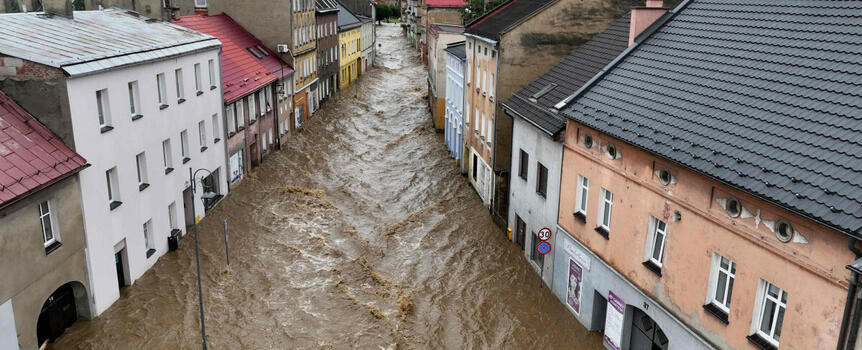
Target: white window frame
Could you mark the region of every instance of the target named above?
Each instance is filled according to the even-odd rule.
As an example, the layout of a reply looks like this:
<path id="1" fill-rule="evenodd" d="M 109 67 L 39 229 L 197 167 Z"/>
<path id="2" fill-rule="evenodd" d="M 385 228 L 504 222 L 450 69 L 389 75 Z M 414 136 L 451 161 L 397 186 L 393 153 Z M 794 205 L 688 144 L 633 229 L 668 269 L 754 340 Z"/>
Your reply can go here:
<path id="1" fill-rule="evenodd" d="M 199 143 L 201 148 L 206 147 L 206 137 L 205 122 L 206 121 L 202 120 L 198 122 L 199 136 Z"/>
<path id="2" fill-rule="evenodd" d="M 733 287 L 732 286 L 735 277 L 736 263 L 730 259 L 717 253 L 713 253 L 708 289 L 707 302 L 715 306 L 725 312 L 729 314 Z M 719 292 L 718 285 L 719 278 L 721 274 L 725 275 L 725 279 L 724 288 L 721 294 L 723 301 L 719 301 L 717 297 Z M 720 266 L 723 260 L 728 261 L 727 268 Z"/>
<path id="3" fill-rule="evenodd" d="M 108 191 L 108 203 L 117 202 L 121 202 L 120 197 L 118 180 L 117 167 L 110 168 L 106 172 L 106 183 Z"/>
<path id="4" fill-rule="evenodd" d="M 207 8 L 207 0 L 195 0 L 195 7 L 198 8 Z"/>
<path id="5" fill-rule="evenodd" d="M 782 302 L 782 296 L 787 300 L 787 292 L 776 285 L 760 278 L 758 286 L 757 297 L 755 304 L 755 313 L 752 324 L 753 333 L 769 342 L 777 348 L 780 341 L 773 338 L 775 332 L 778 327 L 780 310 L 784 309 L 786 314 L 786 301 Z M 774 302 L 776 306 L 772 315 L 772 327 L 769 334 L 762 331 L 761 325 L 766 307 L 768 301 Z M 770 296 L 768 292 L 769 286 L 773 286 L 779 290 L 777 297 Z M 780 324 L 781 322 L 783 329 L 783 315 Z"/>
<path id="6" fill-rule="evenodd" d="M 244 106 L 244 99 L 240 99 L 235 102 L 235 106 L 236 110 L 235 111 L 237 131 L 241 126 L 244 130 L 245 126 L 245 122 L 244 113 L 245 113 Z"/>
<path id="7" fill-rule="evenodd" d="M 111 122 L 110 113 L 108 91 L 107 89 L 96 90 L 96 98 L 97 110 L 99 121 L 99 127 L 106 127 L 111 126 Z"/>
<path id="8" fill-rule="evenodd" d="M 256 102 L 255 93 L 253 93 L 248 97 L 249 111 L 249 116 L 250 122 L 256 121 L 257 117 L 256 110 Z"/>
<path id="9" fill-rule="evenodd" d="M 141 105 L 140 102 L 139 86 L 138 81 L 132 81 L 128 83 L 129 96 L 130 104 L 130 113 L 132 117 L 142 114 L 140 108 Z"/>
<path id="10" fill-rule="evenodd" d="M 202 92 L 202 85 L 201 72 L 201 68 L 200 63 L 195 63 L 194 66 L 195 84 L 195 88 L 197 92 Z M 198 1 L 200 0 L 195 0 Z"/>
<path id="11" fill-rule="evenodd" d="M 262 118 L 265 115 L 266 111 L 266 88 L 262 89 L 258 92 L 259 113 Z"/>
<path id="12" fill-rule="evenodd" d="M 580 213 L 586 217 L 587 209 L 588 205 L 589 185 L 589 179 L 579 174 L 578 177 L 577 189 L 576 198 L 576 207 L 575 212 Z"/>
<path id="13" fill-rule="evenodd" d="M 43 246 L 46 248 L 59 241 L 58 222 L 55 214 L 53 214 L 55 205 L 53 199 L 40 202 L 39 207 L 39 215 L 42 231 Z M 46 218 L 51 237 L 48 237 L 48 232 L 46 232 Z"/>
<path id="14" fill-rule="evenodd" d="M 599 199 L 599 209 L 597 219 L 597 226 L 604 229 L 609 232 L 609 227 L 612 215 L 613 197 L 613 192 L 601 187 Z M 605 212 L 608 218 L 606 223 L 604 220 Z"/>
<path id="15" fill-rule="evenodd" d="M 158 101 L 159 105 L 167 105 L 166 86 L 166 80 L 165 73 L 160 73 L 156 75 L 157 83 L 157 92 Z"/>
<path id="16" fill-rule="evenodd" d="M 183 159 L 184 161 L 186 157 L 190 159 L 189 154 L 188 133 L 187 130 L 182 130 L 180 134 L 181 142 L 181 155 Z"/>
<path id="17" fill-rule="evenodd" d="M 177 221 L 176 216 L 176 202 L 171 202 L 168 207 L 168 219 L 169 229 L 171 230 L 178 229 Z"/>
<path id="18" fill-rule="evenodd" d="M 236 133 L 236 121 L 234 115 L 234 105 L 232 104 L 226 108 L 227 115 L 226 117 L 227 121 L 228 135 L 230 134 L 228 133 Z"/>
<path id="19" fill-rule="evenodd" d="M 139 185 L 148 184 L 148 177 L 146 163 L 146 156 L 145 152 L 142 152 L 138 154 L 137 153 L 136 158 L 137 179 Z"/>
<path id="20" fill-rule="evenodd" d="M 212 129 L 213 141 L 214 143 L 218 141 L 220 133 L 219 132 L 219 122 L 218 113 L 216 113 L 212 115 Z"/>
<path id="21" fill-rule="evenodd" d="M 152 224 L 152 219 L 148 219 L 142 226 L 142 229 L 145 242 L 145 247 L 144 253 L 146 254 L 151 249 L 155 250 L 155 244 L 153 234 L 154 234 Z"/>
<path id="22" fill-rule="evenodd" d="M 648 261 L 654 264 L 660 268 L 663 266 L 663 259 L 667 238 L 667 223 L 653 216 L 650 216 L 649 223 L 649 228 L 647 236 L 647 243 L 645 249 L 645 261 Z M 656 249 L 658 249 L 658 257 L 656 257 Z"/>
<path id="23" fill-rule="evenodd" d="M 215 60 L 212 59 L 208 60 L 209 72 L 209 82 L 211 87 L 215 87 L 216 86 L 215 69 L 214 61 Z"/>
<path id="24" fill-rule="evenodd" d="M 163 163 L 166 170 L 173 167 L 171 140 L 166 138 L 162 143 L 163 155 Z"/>
<path id="25" fill-rule="evenodd" d="M 176 92 L 178 101 L 182 99 L 184 99 L 184 90 L 183 79 L 182 68 L 179 68 L 175 69 L 175 78 Z"/>

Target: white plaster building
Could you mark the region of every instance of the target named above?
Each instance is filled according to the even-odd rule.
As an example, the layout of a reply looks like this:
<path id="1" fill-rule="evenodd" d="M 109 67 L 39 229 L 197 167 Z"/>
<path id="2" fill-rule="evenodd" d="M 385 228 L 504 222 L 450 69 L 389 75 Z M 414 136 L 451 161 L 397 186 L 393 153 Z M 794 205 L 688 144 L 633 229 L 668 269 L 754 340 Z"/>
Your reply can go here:
<path id="1" fill-rule="evenodd" d="M 462 156 L 464 148 L 463 140 L 464 108 L 464 77 L 466 57 L 464 40 L 459 42 L 449 44 L 445 50 L 446 74 L 445 72 L 446 82 L 445 115 L 444 140 L 445 144 L 451 155 L 458 163 L 461 173 L 465 173 L 466 170 L 462 161 Z"/>
<path id="2" fill-rule="evenodd" d="M 14 28 L 30 28 L 41 35 L 0 35 L 0 55 L 18 58 L 22 64 L 15 72 L 3 71 L 4 75 L 14 75 L 15 84 L 5 78 L 0 86 L 11 98 L 38 116 L 51 116 L 39 119 L 88 160 L 90 166 L 79 173 L 91 290 L 94 298 L 94 314 L 99 315 L 120 297 L 119 289 L 134 282 L 168 251 L 168 236 L 183 233 L 195 219 L 191 214 L 193 204 L 198 218 L 221 197 L 202 201 L 203 192 L 222 195 L 227 192 L 225 143 L 219 66 L 221 43 L 213 37 L 168 23 L 150 20 L 124 10 L 80 11 L 64 13 L 61 7 L 51 17 L 39 12 L 0 15 L 0 33 L 20 33 Z M 207 169 L 213 173 L 199 172 L 197 194 L 190 192 L 189 169 Z"/>

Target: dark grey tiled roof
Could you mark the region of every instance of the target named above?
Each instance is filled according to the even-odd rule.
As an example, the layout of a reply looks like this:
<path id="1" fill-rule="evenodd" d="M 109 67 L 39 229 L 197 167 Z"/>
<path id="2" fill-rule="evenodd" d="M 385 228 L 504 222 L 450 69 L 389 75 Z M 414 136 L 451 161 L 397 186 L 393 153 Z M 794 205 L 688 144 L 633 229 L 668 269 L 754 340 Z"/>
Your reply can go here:
<path id="1" fill-rule="evenodd" d="M 494 40 L 499 40 L 501 33 L 511 26 L 531 17 L 542 10 L 545 6 L 559 0 L 511 0 L 502 4 L 468 24 L 465 33 L 472 34 Z"/>
<path id="2" fill-rule="evenodd" d="M 565 129 L 565 117 L 561 114 L 550 112 L 550 108 L 579 89 L 603 68 L 627 48 L 629 31 L 630 13 L 613 22 L 602 32 L 564 58 L 560 63 L 513 95 L 503 103 L 505 108 L 528 121 L 549 135 L 553 136 Z M 542 95 L 533 102 L 530 97 L 539 92 L 551 84 L 557 84 L 554 88 Z"/>
<path id="3" fill-rule="evenodd" d="M 581 92 L 564 112 L 570 118 L 725 183 L 853 236 L 862 237 L 862 24 L 862 2 L 749 0 L 745 1 L 695 1 L 683 3 L 680 11 L 589 88 Z"/>
<path id="4" fill-rule="evenodd" d="M 338 7 L 336 3 L 336 0 L 315 0 L 315 3 L 316 11 L 321 12 L 337 11 Z"/>
<path id="5" fill-rule="evenodd" d="M 343 31 L 361 26 L 361 23 L 359 19 L 339 1 L 336 2 L 338 9 L 338 18 L 337 22 L 339 31 Z"/>
<path id="6" fill-rule="evenodd" d="M 445 51 L 450 53 L 463 61 L 466 60 L 466 50 L 465 46 L 467 42 L 463 41 L 447 44 Z"/>

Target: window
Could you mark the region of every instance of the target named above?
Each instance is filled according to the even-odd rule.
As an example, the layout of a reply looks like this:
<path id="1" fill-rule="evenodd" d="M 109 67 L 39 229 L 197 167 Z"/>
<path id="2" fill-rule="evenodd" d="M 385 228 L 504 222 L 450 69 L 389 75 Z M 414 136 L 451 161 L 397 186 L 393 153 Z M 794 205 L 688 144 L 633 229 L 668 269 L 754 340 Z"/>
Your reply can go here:
<path id="1" fill-rule="evenodd" d="M 182 103 L 184 100 L 183 84 L 182 69 L 176 69 L 175 72 L 176 91 L 176 95 L 178 100 L 178 103 Z"/>
<path id="2" fill-rule="evenodd" d="M 213 90 L 216 86 L 216 82 L 215 77 L 216 75 L 215 70 L 214 61 L 215 60 L 212 59 L 208 60 L 209 76 L 209 83 L 211 87 Z"/>
<path id="3" fill-rule="evenodd" d="M 212 133 L 214 138 L 212 142 L 216 143 L 220 141 L 219 136 L 220 135 L 219 130 L 220 123 L 219 122 L 218 114 L 217 113 L 212 115 Z"/>
<path id="4" fill-rule="evenodd" d="M 731 198 L 727 199 L 725 206 L 727 213 L 732 217 L 737 217 L 741 214 L 742 208 L 741 202 L 736 198 Z"/>
<path id="5" fill-rule="evenodd" d="M 147 177 L 148 179 L 146 164 L 146 158 L 145 153 L 142 152 L 136 156 L 137 177 L 139 188 L 139 190 L 143 190 L 149 186 Z"/>
<path id="6" fill-rule="evenodd" d="M 593 139 L 591 135 L 584 135 L 583 139 L 584 145 L 587 148 L 591 148 L 593 145 Z"/>
<path id="7" fill-rule="evenodd" d="M 494 82 L 494 78 L 495 76 L 492 72 L 489 77 L 489 93 L 488 93 L 491 98 L 493 98 Z"/>
<path id="8" fill-rule="evenodd" d="M 666 240 L 666 223 L 656 218 L 651 216 L 649 224 L 649 231 L 647 237 L 646 251 L 645 252 L 646 264 L 651 264 L 650 269 L 661 275 L 660 271 L 663 263 L 663 256 Z"/>
<path id="9" fill-rule="evenodd" d="M 541 197 L 545 198 L 547 194 L 547 185 L 548 169 L 541 163 L 537 162 L 537 178 L 536 191 Z"/>
<path id="10" fill-rule="evenodd" d="M 147 220 L 143 225 L 143 233 L 145 241 L 145 252 L 147 258 L 151 257 L 155 252 L 153 233 L 152 224 L 152 220 Z"/>
<path id="11" fill-rule="evenodd" d="M 157 74 L 158 101 L 161 109 L 167 108 L 166 84 L 165 77 L 164 73 Z"/>
<path id="12" fill-rule="evenodd" d="M 108 200 L 111 211 L 123 203 L 120 200 L 118 179 L 117 172 L 117 168 L 115 167 L 106 171 L 106 181 L 108 196 Z"/>
<path id="13" fill-rule="evenodd" d="M 188 148 L 189 150 L 188 138 L 188 134 L 187 130 L 183 130 L 180 134 L 181 140 L 181 154 L 183 158 L 182 160 L 183 164 L 187 163 L 190 160 L 189 155 Z"/>
<path id="14" fill-rule="evenodd" d="M 474 132 L 477 133 L 478 133 L 479 129 L 479 125 L 481 121 L 480 116 L 481 115 L 478 108 L 475 108 L 475 112 L 474 116 L 475 120 L 474 121 Z"/>
<path id="15" fill-rule="evenodd" d="M 540 242 L 537 235 L 534 231 L 532 234 L 532 239 L 533 243 L 531 253 L 531 260 L 538 265 L 541 270 L 544 265 L 544 255 L 538 253 L 536 248 Z"/>
<path id="16" fill-rule="evenodd" d="M 736 263 L 725 257 L 718 254 L 713 254 L 711 274 L 709 281 L 708 302 L 717 307 L 724 313 L 724 321 L 727 322 L 727 316 L 730 307 L 736 268 Z"/>
<path id="17" fill-rule="evenodd" d="M 261 116 L 264 116 L 266 112 L 266 89 L 262 89 L 258 94 L 259 112 Z"/>
<path id="18" fill-rule="evenodd" d="M 265 107 L 267 112 L 271 110 L 272 106 L 272 87 L 270 86 L 266 86 L 263 93 L 264 97 L 262 103 L 265 103 Z"/>
<path id="19" fill-rule="evenodd" d="M 756 329 L 753 336 L 755 342 L 759 341 L 765 341 L 776 348 L 779 344 L 783 322 L 783 317 L 785 313 L 787 298 L 787 292 L 764 280 L 760 280 L 755 307 L 754 325 Z"/>
<path id="20" fill-rule="evenodd" d="M 667 169 L 661 169 L 659 172 L 659 177 L 658 175 L 660 182 L 664 185 L 668 185 L 672 182 L 673 178 L 669 170 Z"/>
<path id="21" fill-rule="evenodd" d="M 206 8 L 207 6 L 207 0 L 195 0 L 195 7 L 198 8 Z"/>
<path id="22" fill-rule="evenodd" d="M 235 104 L 235 116 L 236 120 L 237 130 L 245 130 L 245 123 L 244 112 L 245 114 L 244 105 L 244 99 L 239 99 Z"/>
<path id="23" fill-rule="evenodd" d="M 108 94 L 107 89 L 104 89 L 96 91 L 98 119 L 102 133 L 113 129 L 111 126 L 110 116 L 108 102 Z"/>
<path id="24" fill-rule="evenodd" d="M 172 152 L 170 139 L 165 139 L 162 144 L 163 148 L 163 160 L 165 171 L 165 175 L 173 171 Z"/>
<path id="25" fill-rule="evenodd" d="M 130 108 L 130 115 L 132 116 L 132 120 L 136 120 L 140 118 L 142 112 L 140 109 L 140 101 L 138 83 L 137 81 L 133 81 L 128 83 L 128 87 Z"/>
<path id="26" fill-rule="evenodd" d="M 523 248 L 525 244 L 526 230 L 526 223 L 522 220 L 520 216 L 516 214 L 515 227 L 515 236 L 514 238 L 516 243 Z"/>
<path id="27" fill-rule="evenodd" d="M 42 231 L 43 245 L 46 249 L 59 242 L 59 237 L 57 229 L 57 222 L 54 214 L 52 214 L 54 207 L 53 201 L 42 201 L 39 206 L 39 215 Z"/>
<path id="28" fill-rule="evenodd" d="M 202 93 L 201 69 L 200 65 L 201 64 L 198 63 L 194 64 L 195 84 L 195 89 L 198 93 L 199 96 L 201 91 Z"/>
<path id="29" fill-rule="evenodd" d="M 775 227 L 775 232 L 776 236 L 781 242 L 786 243 L 790 241 L 793 237 L 795 231 L 790 222 L 785 219 L 781 219 L 776 222 Z"/>
<path id="30" fill-rule="evenodd" d="M 518 173 L 519 177 L 526 181 L 528 178 L 529 156 L 522 148 L 520 151 L 519 171 Z"/>
<path id="31" fill-rule="evenodd" d="M 201 121 L 198 123 L 199 133 L 199 141 L 201 153 L 207 149 L 206 144 L 206 138 L 205 121 Z"/>
<path id="32" fill-rule="evenodd" d="M 256 115 L 257 117 L 256 110 L 256 93 L 252 93 L 248 98 L 249 117 L 250 123 L 252 123 L 256 121 Z"/>
<path id="33" fill-rule="evenodd" d="M 597 222 L 598 222 L 598 229 L 603 230 L 603 234 L 607 234 L 609 231 L 609 227 L 612 209 L 613 193 L 605 188 L 601 188 L 600 196 L 599 200 L 599 210 Z"/>
<path id="34" fill-rule="evenodd" d="M 171 231 L 179 229 L 178 228 L 176 216 L 176 204 L 177 203 L 173 202 L 169 204 L 168 209 L 169 229 L 171 229 Z"/>
<path id="35" fill-rule="evenodd" d="M 587 208 L 589 187 L 589 179 L 581 175 L 578 175 L 578 181 L 576 197 L 575 214 L 585 221 Z"/>
<path id="36" fill-rule="evenodd" d="M 620 157 L 620 155 L 619 151 L 614 144 L 608 144 L 606 148 L 606 152 L 609 158 L 612 159 L 616 159 Z"/>
<path id="37" fill-rule="evenodd" d="M 232 136 L 236 131 L 236 123 L 234 110 L 235 108 L 233 104 L 226 108 L 227 115 L 226 117 L 227 121 L 227 125 L 228 137 Z"/>

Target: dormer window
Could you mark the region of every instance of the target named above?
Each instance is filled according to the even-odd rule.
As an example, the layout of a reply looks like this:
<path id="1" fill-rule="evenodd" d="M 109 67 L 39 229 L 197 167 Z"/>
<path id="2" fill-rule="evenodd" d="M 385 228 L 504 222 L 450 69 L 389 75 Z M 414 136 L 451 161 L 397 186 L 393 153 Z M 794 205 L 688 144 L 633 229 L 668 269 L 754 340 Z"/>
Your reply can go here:
<path id="1" fill-rule="evenodd" d="M 261 59 L 262 57 L 263 56 L 259 53 L 257 51 L 254 47 L 250 47 L 246 49 L 248 51 L 258 59 Z"/>

